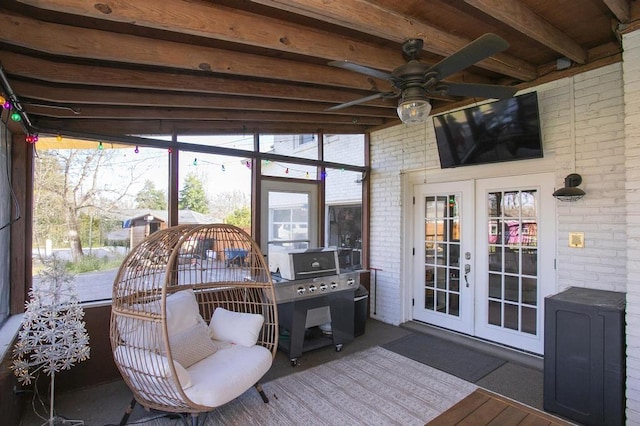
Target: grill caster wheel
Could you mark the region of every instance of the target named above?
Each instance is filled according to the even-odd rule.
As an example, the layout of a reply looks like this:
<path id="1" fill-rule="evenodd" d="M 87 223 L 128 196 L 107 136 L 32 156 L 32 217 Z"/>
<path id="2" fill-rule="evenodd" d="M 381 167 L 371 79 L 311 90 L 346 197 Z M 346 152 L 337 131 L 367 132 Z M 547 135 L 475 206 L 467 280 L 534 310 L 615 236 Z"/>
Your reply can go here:
<path id="1" fill-rule="evenodd" d="M 340 352 L 342 350 L 343 346 L 343 344 L 337 344 L 335 347 L 335 351 L 338 352 Z"/>
<path id="2" fill-rule="evenodd" d="M 291 367 L 294 367 L 299 365 L 298 358 L 292 358 L 291 360 L 290 358 L 290 363 Z"/>

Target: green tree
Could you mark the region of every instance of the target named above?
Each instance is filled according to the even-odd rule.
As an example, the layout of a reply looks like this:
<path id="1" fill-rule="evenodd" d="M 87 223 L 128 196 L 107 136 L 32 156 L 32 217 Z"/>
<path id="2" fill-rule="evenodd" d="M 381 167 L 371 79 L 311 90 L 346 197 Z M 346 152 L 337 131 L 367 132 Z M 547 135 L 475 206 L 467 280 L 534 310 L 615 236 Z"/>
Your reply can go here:
<path id="1" fill-rule="evenodd" d="M 145 180 L 144 186 L 138 193 L 135 198 L 137 208 L 142 209 L 163 210 L 167 210 L 167 196 L 165 191 L 155 188 L 154 183 L 150 180 Z"/>
<path id="2" fill-rule="evenodd" d="M 209 209 L 205 190 L 202 182 L 195 173 L 189 173 L 185 179 L 183 188 L 180 190 L 178 204 L 180 209 L 186 209 L 205 214 L 209 213 Z"/>
<path id="3" fill-rule="evenodd" d="M 225 223 L 237 226 L 245 229 L 251 227 L 251 211 L 248 206 L 244 206 L 238 209 L 237 209 L 224 218 Z"/>

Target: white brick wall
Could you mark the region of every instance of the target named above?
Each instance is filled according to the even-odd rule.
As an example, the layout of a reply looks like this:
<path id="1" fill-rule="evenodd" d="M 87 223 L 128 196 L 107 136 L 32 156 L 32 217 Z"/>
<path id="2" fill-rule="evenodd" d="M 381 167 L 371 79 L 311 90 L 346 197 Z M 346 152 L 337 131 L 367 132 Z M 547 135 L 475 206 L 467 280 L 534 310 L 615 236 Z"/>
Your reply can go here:
<path id="1" fill-rule="evenodd" d="M 625 156 L 625 135 L 622 75 L 622 64 L 615 64 L 535 88 L 538 93 L 545 156 L 554 158 L 557 186 L 563 186 L 565 176 L 575 171 L 583 176 L 582 188 L 588 193 L 582 200 L 573 203 L 557 202 L 557 291 L 572 286 L 586 287 L 626 292 L 627 271 L 626 264 Z M 402 174 L 412 170 L 439 167 L 433 127 L 430 119 L 424 126 L 398 126 L 375 132 L 371 137 L 372 174 L 371 265 L 383 269 L 378 278 L 378 318 L 395 324 L 401 321 L 402 270 L 401 255 L 402 242 L 401 227 L 403 212 L 401 188 Z M 584 231 L 586 246 L 582 249 L 568 248 L 568 234 L 572 231 Z M 640 170 L 636 176 L 640 181 Z"/>
<path id="2" fill-rule="evenodd" d="M 627 374 L 626 391 L 627 405 L 626 414 L 628 424 L 640 424 L 640 31 L 636 31 L 623 37 L 624 54 L 623 59 L 625 112 L 626 116 L 624 122 L 625 136 L 625 163 L 626 171 L 624 204 L 627 206 L 626 221 L 628 228 L 626 256 L 627 260 L 627 305 L 626 312 Z"/>

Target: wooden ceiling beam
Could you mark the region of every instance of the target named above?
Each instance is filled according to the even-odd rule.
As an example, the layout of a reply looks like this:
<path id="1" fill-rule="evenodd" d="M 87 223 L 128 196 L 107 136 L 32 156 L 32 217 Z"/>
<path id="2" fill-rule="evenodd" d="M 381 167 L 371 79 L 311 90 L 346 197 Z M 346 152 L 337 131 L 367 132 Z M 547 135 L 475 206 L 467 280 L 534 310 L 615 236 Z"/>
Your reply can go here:
<path id="1" fill-rule="evenodd" d="M 350 38 L 276 19 L 209 3 L 184 0 L 161 2 L 154 0 L 138 0 L 134 3 L 128 2 L 112 2 L 97 7 L 94 3 L 81 0 L 17 0 L 21 3 L 47 10 L 118 22 L 237 43 L 290 53 L 310 56 L 327 60 L 348 60 L 363 65 L 383 70 L 390 71 L 402 63 L 401 52 L 381 48 Z M 419 37 L 425 39 L 425 49 L 442 56 L 448 56 L 473 41 L 441 30 L 362 0 L 346 0 L 331 3 L 329 8 L 325 0 L 287 1 L 265 1 L 253 1 L 277 9 L 288 10 L 358 31 L 401 43 L 406 39 Z M 478 63 L 478 66 L 525 81 L 533 80 L 536 76 L 534 67 L 527 62 L 502 53 Z"/>
<path id="2" fill-rule="evenodd" d="M 6 51 L 0 51 L 0 60 L 7 74 L 51 82 L 106 87 L 166 90 L 185 93 L 197 93 L 259 97 L 329 103 L 334 105 L 352 100 L 371 93 L 352 91 L 335 88 L 327 88 L 304 85 L 290 85 L 283 82 L 265 82 L 224 78 L 212 75 L 205 76 L 131 69 L 102 67 L 80 64 L 72 64 L 47 60 Z M 367 104 L 388 107 L 388 103 L 378 100 Z"/>
<path id="3" fill-rule="evenodd" d="M 15 92 L 20 94 L 23 104 L 28 105 L 25 99 L 36 104 L 40 101 L 52 105 L 65 105 L 76 107 L 84 104 L 141 107 L 147 106 L 153 107 L 195 108 L 233 110 L 247 110 L 290 112 L 338 113 L 324 110 L 335 105 L 330 103 L 309 102 L 260 98 L 253 98 L 241 96 L 196 95 L 170 92 L 131 90 L 126 90 L 114 88 L 91 88 L 60 85 L 53 86 L 24 80 L 14 80 L 11 85 Z M 359 105 L 348 109 L 348 114 L 355 116 L 364 116 L 394 118 L 398 115 L 393 104 L 386 107 L 372 107 Z"/>
<path id="4" fill-rule="evenodd" d="M 195 71 L 205 74 L 223 74 L 343 87 L 357 89 L 387 91 L 391 90 L 391 82 L 324 65 L 319 65 L 213 48 L 124 34 L 44 22 L 26 17 L 0 12 L 0 41 L 22 48 L 54 55 L 103 61 Z"/>
<path id="5" fill-rule="evenodd" d="M 66 120 L 51 118 L 39 118 L 36 123 L 41 132 L 53 135 L 61 134 L 84 135 L 95 135 L 99 131 L 102 135 L 125 136 L 135 134 L 169 135 L 173 133 L 182 134 L 250 134 L 255 132 L 281 134 L 322 132 L 326 134 L 360 134 L 367 133 L 368 127 L 363 125 L 355 124 L 350 125 L 340 124 L 325 124 L 320 126 L 314 123 L 297 123 L 294 128 L 291 124 L 284 122 L 275 122 L 265 123 L 261 122 L 217 121 L 199 122 L 166 120 L 99 120 L 95 119 L 79 120 Z"/>
<path id="6" fill-rule="evenodd" d="M 565 34 L 535 13 L 519 0 L 465 0 L 466 3 L 480 10 L 486 14 L 499 20 L 518 31 L 546 46 L 562 54 L 573 61 L 580 64 L 584 64 L 587 59 L 587 52 L 580 45 Z"/>
<path id="7" fill-rule="evenodd" d="M 42 116 L 82 120 L 87 119 L 150 120 L 233 121 L 259 121 L 263 122 L 282 121 L 293 123 L 305 122 L 312 123 L 360 124 L 371 126 L 383 125 L 386 119 L 375 117 L 362 117 L 332 114 L 288 113 L 253 111 L 170 108 L 133 107 L 116 107 L 85 105 L 79 108 L 76 113 L 71 110 L 26 104 L 25 109 L 29 117 Z"/>
<path id="8" fill-rule="evenodd" d="M 618 20 L 622 23 L 628 23 L 631 19 L 631 6 L 629 0 L 602 0 L 605 4 Z"/>
<path id="9" fill-rule="evenodd" d="M 255 3 L 305 16 L 386 39 L 401 43 L 410 38 L 420 38 L 424 40 L 424 50 L 446 57 L 461 49 L 473 40 L 449 33 L 391 10 L 382 8 L 365 0 L 349 0 L 333 1 L 328 4 L 326 0 L 250 0 Z M 501 53 L 477 63 L 476 66 L 513 77 L 523 81 L 529 81 L 536 78 L 535 68 L 529 62 Z M 352 60 L 350 56 L 342 59 Z"/>

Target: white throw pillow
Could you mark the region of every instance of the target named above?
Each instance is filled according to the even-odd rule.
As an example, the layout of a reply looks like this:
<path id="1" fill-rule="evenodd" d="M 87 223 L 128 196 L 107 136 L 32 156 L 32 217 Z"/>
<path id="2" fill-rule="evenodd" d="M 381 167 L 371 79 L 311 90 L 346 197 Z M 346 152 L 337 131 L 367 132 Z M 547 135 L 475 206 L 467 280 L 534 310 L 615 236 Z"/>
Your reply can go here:
<path id="1" fill-rule="evenodd" d="M 171 353 L 174 360 L 179 362 L 183 367 L 187 368 L 209 356 L 215 354 L 218 348 L 210 338 L 208 329 L 206 323 L 201 322 L 192 327 L 175 334 L 169 338 Z"/>
<path id="2" fill-rule="evenodd" d="M 263 316 L 258 314 L 242 313 L 230 311 L 220 307 L 217 307 L 213 314 L 209 325 L 213 339 L 224 341 L 247 347 L 250 347 L 255 345 L 259 336 L 264 320 Z"/>
<path id="3" fill-rule="evenodd" d="M 169 295 L 166 299 L 167 330 L 169 338 L 201 323 L 207 325 L 199 312 L 198 304 L 193 289 L 186 289 Z M 164 352 L 161 324 L 147 320 L 120 316 L 117 320 L 117 326 L 121 339 L 129 345 L 139 348 Z M 160 313 L 160 300 L 145 304 L 138 304 L 130 305 L 129 309 L 142 312 Z"/>
<path id="4" fill-rule="evenodd" d="M 192 289 L 187 289 L 169 295 L 166 299 L 166 308 L 167 330 L 169 337 L 195 326 L 200 322 L 204 321 L 200 315 L 197 301 L 194 293 Z"/>

